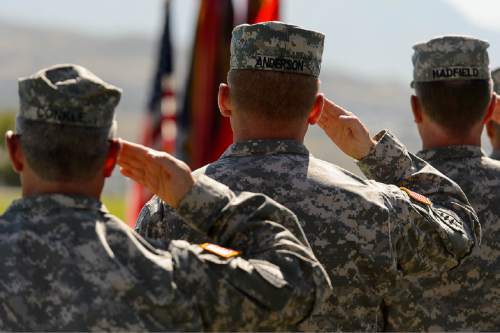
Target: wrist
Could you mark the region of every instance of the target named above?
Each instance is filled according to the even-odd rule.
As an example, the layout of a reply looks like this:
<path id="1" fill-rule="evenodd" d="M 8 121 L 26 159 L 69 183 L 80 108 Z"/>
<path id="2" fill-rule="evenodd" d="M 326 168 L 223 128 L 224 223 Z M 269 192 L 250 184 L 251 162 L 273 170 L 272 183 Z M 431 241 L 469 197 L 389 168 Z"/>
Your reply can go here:
<path id="1" fill-rule="evenodd" d="M 192 190 L 195 184 L 195 180 L 191 174 L 190 173 L 188 178 L 187 176 L 186 178 L 179 187 L 179 189 L 174 198 L 171 200 L 172 202 L 168 204 L 174 208 L 178 208 L 180 204 Z"/>
<path id="2" fill-rule="evenodd" d="M 373 138 L 369 138 L 369 140 L 363 152 L 360 153 L 356 158 L 358 161 L 363 159 L 367 156 L 374 150 L 376 145 L 377 145 L 378 141 L 374 140 Z"/>

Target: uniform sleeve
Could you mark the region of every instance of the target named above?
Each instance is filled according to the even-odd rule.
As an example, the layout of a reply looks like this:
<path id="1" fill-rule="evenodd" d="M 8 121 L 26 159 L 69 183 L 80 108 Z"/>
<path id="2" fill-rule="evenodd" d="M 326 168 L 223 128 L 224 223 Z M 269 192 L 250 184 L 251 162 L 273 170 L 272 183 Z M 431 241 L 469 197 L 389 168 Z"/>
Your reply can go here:
<path id="1" fill-rule="evenodd" d="M 196 294 L 197 306 L 210 330 L 296 330 L 297 325 L 314 312 L 330 291 L 329 279 L 309 248 L 280 223 L 293 217 L 298 226 L 298 221 L 290 211 L 263 195 L 243 193 L 236 196 L 225 186 L 203 175 L 176 210 L 186 222 L 206 234 L 219 245 L 229 249 L 239 251 L 240 255 L 228 259 L 219 254 L 205 251 L 198 245 L 189 245 L 189 253 L 198 252 L 197 258 L 187 255 L 182 248 L 187 242 L 174 241 L 170 244 L 170 251 L 176 264 L 176 284 Z M 204 270 L 203 274 L 197 273 L 201 266 Z"/>
<path id="2" fill-rule="evenodd" d="M 185 240 L 192 243 L 215 242 L 219 241 L 220 234 L 218 229 L 209 230 L 199 221 L 212 221 L 211 216 L 206 216 L 202 219 L 198 218 L 207 212 L 210 214 L 211 205 L 216 202 L 221 206 L 230 199 L 223 199 L 228 192 L 225 186 L 221 187 L 219 183 L 200 173 L 194 176 L 201 180 L 196 184 L 188 197 L 183 201 L 180 210 L 176 210 L 165 203 L 159 198 L 155 196 L 144 206 L 136 222 L 135 230 L 142 236 L 155 245 L 159 242 L 166 243 L 172 240 L 179 239 Z M 282 214 L 280 210 L 273 210 L 270 216 L 271 220 L 279 219 L 280 223 L 284 226 L 296 236 L 300 242 L 311 248 L 302 228 L 298 223 L 294 214 Z M 207 188 L 213 188 L 219 191 L 223 191 L 224 195 L 212 196 L 216 193 L 207 193 Z M 195 214 L 193 208 L 198 210 Z M 211 184 L 207 187 L 207 182 Z M 248 205 L 246 207 L 252 207 Z"/>
<path id="3" fill-rule="evenodd" d="M 135 231 L 145 238 L 156 239 L 165 239 L 165 232 L 160 223 L 162 214 L 162 206 L 161 201 L 155 194 L 145 205 L 142 209 L 137 219 L 135 226 Z"/>
<path id="4" fill-rule="evenodd" d="M 357 163 L 360 168 L 367 177 L 386 184 L 373 182 L 373 186 L 379 186 L 389 211 L 389 226 L 393 252 L 397 259 L 398 268 L 407 274 L 412 274 L 430 271 L 441 271 L 448 270 L 458 265 L 463 258 L 470 254 L 474 246 L 478 245 L 480 238 L 480 225 L 476 214 L 458 185 L 421 159 L 410 153 L 391 133 L 383 131 L 377 135 L 378 143 L 367 156 Z"/>
<path id="5" fill-rule="evenodd" d="M 263 195 L 247 193 L 236 195 L 225 186 L 205 176 L 200 176 L 191 190 L 181 202 L 177 212 L 184 222 L 218 246 L 222 251 L 208 251 L 200 245 L 181 240 L 173 240 L 163 246 L 167 251 L 156 249 L 131 230 L 126 231 L 132 243 L 127 246 L 121 234 L 128 228 L 117 223 L 113 224 L 121 230 L 116 241 L 108 231 L 106 238 L 116 258 L 133 273 L 134 278 L 141 283 L 135 283 L 130 303 L 140 309 L 151 308 L 151 316 L 168 330 L 250 331 L 296 331 L 301 323 L 317 312 L 324 299 L 329 296 L 331 288 L 329 278 L 309 248 L 283 225 L 293 221 L 300 228 L 296 217 L 287 209 Z M 227 256 L 224 251 L 239 251 L 237 255 Z"/>
<path id="6" fill-rule="evenodd" d="M 182 239 L 191 242 L 201 243 L 207 240 L 204 234 L 186 224 L 173 208 L 163 202 L 160 198 L 155 195 L 142 209 L 135 225 L 135 231 L 150 241 L 155 241 L 168 242 L 174 239 Z"/>

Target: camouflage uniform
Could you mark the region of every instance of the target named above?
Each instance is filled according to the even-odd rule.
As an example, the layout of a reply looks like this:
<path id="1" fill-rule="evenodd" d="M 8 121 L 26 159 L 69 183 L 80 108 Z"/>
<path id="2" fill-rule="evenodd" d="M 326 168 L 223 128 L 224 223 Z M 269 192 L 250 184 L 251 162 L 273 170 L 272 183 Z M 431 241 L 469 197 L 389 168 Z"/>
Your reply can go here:
<path id="1" fill-rule="evenodd" d="M 402 281 L 399 293 L 392 295 L 386 299 L 387 330 L 404 331 L 500 331 L 500 291 L 498 287 L 500 280 L 500 246 L 498 242 L 500 235 L 500 162 L 487 158 L 479 146 L 457 145 L 423 150 L 418 153 L 420 157 L 457 182 L 466 194 L 479 217 L 483 235 L 480 248 L 476 248 L 471 256 L 465 259 L 460 266 L 439 276 L 430 276 L 410 277 Z M 487 43 L 473 38 L 456 36 L 445 36 L 415 46 L 414 63 L 414 82 L 424 82 L 422 72 L 443 71 L 452 72 L 450 68 L 466 68 L 475 69 L 476 77 L 457 75 L 450 76 L 447 80 L 489 79 Z"/>
<path id="2" fill-rule="evenodd" d="M 166 246 L 166 251 L 154 249 L 125 224 L 112 216 L 98 200 L 81 196 L 57 194 L 39 195 L 14 201 L 0 220 L 0 250 L 3 258 L 0 262 L 0 331 L 163 331 L 167 330 L 188 331 L 295 330 L 295 325 L 306 317 L 329 289 L 327 278 L 311 252 L 280 224 L 271 221 L 294 218 L 291 212 L 262 195 L 242 194 L 236 197 L 226 187 L 207 178 L 199 178 L 197 183 L 181 204 L 177 211 L 184 220 L 205 233 L 206 238 L 225 247 L 240 250 L 241 255 L 227 258 L 205 251 L 198 245 L 180 241 L 171 241 Z"/>
<path id="3" fill-rule="evenodd" d="M 63 194 L 35 194 L 13 202 L 0 220 L 0 331 L 189 331 L 296 330 L 297 325 L 317 309 L 330 290 L 329 279 L 309 248 L 282 225 L 289 225 L 301 230 L 293 213 L 263 195 L 244 193 L 236 196 L 225 186 L 207 177 L 200 177 L 176 210 L 186 223 L 200 232 L 208 243 L 199 245 L 177 240 L 161 243 L 163 250 L 154 248 L 121 221 L 111 215 L 98 199 L 84 196 Z M 120 90 L 105 83 L 80 66 L 60 65 L 42 71 L 19 82 L 21 105 L 17 125 L 22 141 L 30 135 L 25 131 L 30 121 L 55 130 L 79 125 L 88 130 L 103 129 L 105 142 L 108 131 L 112 132 L 114 109 L 120 97 Z"/>
<path id="4" fill-rule="evenodd" d="M 196 175 L 205 174 L 227 185 L 235 191 L 248 190 L 260 191 L 283 203 L 299 216 L 314 252 L 326 268 L 332 280 L 333 294 L 315 316 L 299 328 L 307 330 L 379 331 L 383 329 L 384 319 L 381 305 L 385 297 L 401 276 L 431 271 L 445 271 L 455 266 L 472 250 L 475 238 L 479 233 L 479 224 L 467 200 L 458 186 L 422 160 L 412 155 L 389 132 L 382 132 L 376 138 L 379 144 L 358 164 L 365 175 L 380 182 L 362 179 L 334 165 L 318 159 L 311 155 L 303 144 L 289 140 L 257 140 L 238 142 L 229 147 L 219 160 L 197 171 Z M 312 57 L 319 64 L 302 67 L 303 71 L 281 66 L 275 70 L 316 76 L 320 73 L 310 68 L 319 68 L 323 38 L 318 33 L 306 32 L 299 28 L 277 23 L 266 23 L 252 26 L 244 25 L 236 28 L 232 39 L 232 69 L 262 69 L 257 66 L 259 57 L 280 52 L 278 58 L 308 62 Z M 135 227 L 138 232 L 149 237 L 167 239 L 180 237 L 190 240 L 203 241 L 204 237 L 186 226 L 162 201 L 155 197 L 143 209 Z M 425 198 L 398 188 L 402 186 L 429 197 L 433 204 L 429 205 Z"/>
<path id="5" fill-rule="evenodd" d="M 500 308 L 499 270 L 500 266 L 500 230 L 499 226 L 500 214 L 500 162 L 487 158 L 479 146 L 452 146 L 421 151 L 417 155 L 426 160 L 439 170 L 458 182 L 478 214 L 483 233 L 480 248 L 476 248 L 472 255 L 464 260 L 460 266 L 438 277 L 411 279 L 402 285 L 403 292 L 394 299 L 389 299 L 386 309 L 388 324 L 386 329 L 398 331 L 436 331 L 496 331 L 500 330 L 500 319 L 498 315 Z"/>
<path id="6" fill-rule="evenodd" d="M 363 180 L 347 171 L 312 156 L 303 145 L 295 141 L 263 140 L 250 141 L 232 144 L 219 160 L 197 171 L 197 175 L 204 174 L 226 184 L 235 191 L 248 190 L 260 191 L 285 204 L 299 217 L 312 248 L 332 279 L 333 293 L 319 313 L 301 328 L 308 330 L 382 330 L 384 321 L 381 305 L 385 296 L 401 275 L 410 275 L 431 270 L 446 270 L 455 266 L 472 248 L 471 229 L 479 227 L 458 187 L 423 161 L 408 153 L 391 134 L 385 133 L 371 153 L 358 164 L 368 177 L 397 186 L 381 184 L 371 180 Z M 203 241 L 203 235 L 191 230 L 157 197 L 144 207 L 136 227 L 137 232 L 150 237 L 165 239 L 181 237 L 188 240 Z M 428 196 L 435 203 L 430 207 L 411 198 L 397 187 L 403 186 Z"/>

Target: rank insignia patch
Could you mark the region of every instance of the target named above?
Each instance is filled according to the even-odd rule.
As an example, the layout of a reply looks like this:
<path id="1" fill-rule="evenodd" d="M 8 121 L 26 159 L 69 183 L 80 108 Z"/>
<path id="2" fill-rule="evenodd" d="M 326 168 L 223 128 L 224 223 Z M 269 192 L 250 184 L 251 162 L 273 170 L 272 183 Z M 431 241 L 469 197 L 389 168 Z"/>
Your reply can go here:
<path id="1" fill-rule="evenodd" d="M 425 196 L 415 192 L 405 187 L 400 187 L 400 188 L 403 192 L 407 193 L 410 198 L 416 201 L 425 205 L 431 206 L 432 204 L 432 202 Z"/>
<path id="2" fill-rule="evenodd" d="M 214 254 L 227 259 L 233 257 L 237 256 L 241 253 L 238 251 L 222 247 L 218 245 L 210 243 L 204 243 L 199 246 L 202 248 L 206 251 Z"/>

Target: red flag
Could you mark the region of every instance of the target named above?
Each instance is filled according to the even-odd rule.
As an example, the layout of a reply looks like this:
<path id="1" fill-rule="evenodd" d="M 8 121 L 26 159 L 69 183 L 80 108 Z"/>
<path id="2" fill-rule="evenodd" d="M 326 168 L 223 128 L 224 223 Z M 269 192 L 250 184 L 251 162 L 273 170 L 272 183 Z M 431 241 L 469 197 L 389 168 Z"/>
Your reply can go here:
<path id="1" fill-rule="evenodd" d="M 247 22 L 252 24 L 261 22 L 270 21 L 274 21 L 279 20 L 279 14 L 280 4 L 279 0 L 248 0 Z"/>
<path id="2" fill-rule="evenodd" d="M 180 117 L 180 121 L 185 138 L 183 155 L 182 156 L 194 170 L 217 159 L 220 155 L 232 141 L 232 132 L 228 119 L 221 116 L 218 109 L 217 100 L 218 87 L 221 82 L 225 82 L 229 64 L 229 51 L 233 21 L 233 9 L 231 0 L 201 0 L 192 58 L 190 74 L 186 91 L 183 111 Z"/>

